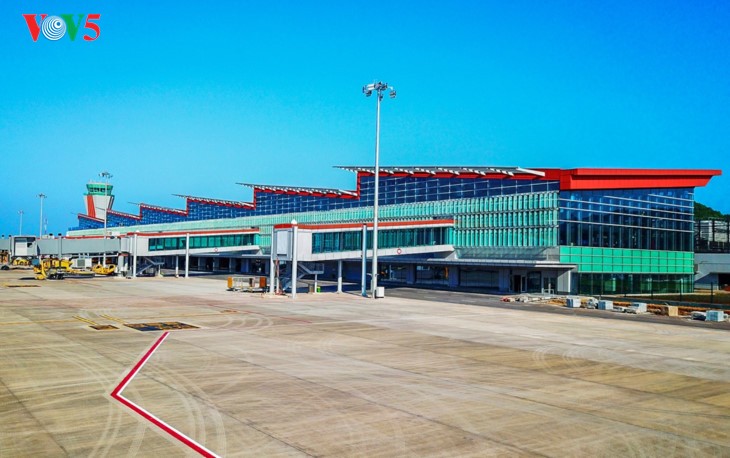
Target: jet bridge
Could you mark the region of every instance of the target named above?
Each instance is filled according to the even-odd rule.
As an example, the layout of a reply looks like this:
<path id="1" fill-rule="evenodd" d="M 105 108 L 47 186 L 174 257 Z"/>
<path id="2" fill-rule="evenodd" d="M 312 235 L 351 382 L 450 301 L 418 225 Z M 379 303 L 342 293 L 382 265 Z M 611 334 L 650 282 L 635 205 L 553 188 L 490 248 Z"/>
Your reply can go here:
<path id="1" fill-rule="evenodd" d="M 188 265 L 190 256 L 210 255 L 255 254 L 262 252 L 259 243 L 259 231 L 256 227 L 225 230 L 205 230 L 170 232 L 133 232 L 108 236 L 98 235 L 90 236 L 50 237 L 39 238 L 32 236 L 12 236 L 8 238 L 0 238 L 0 250 L 9 260 L 20 257 L 30 258 L 45 257 L 70 258 L 117 258 L 118 271 L 133 276 L 145 272 L 158 272 L 163 263 L 159 260 L 175 255 L 176 263 L 179 256 L 185 256 L 186 264 L 185 276 L 189 276 Z"/>
<path id="2" fill-rule="evenodd" d="M 317 276 L 323 272 L 323 268 L 312 270 L 310 266 L 322 265 L 325 261 L 337 261 L 338 269 L 338 292 L 342 290 L 342 263 L 346 260 L 360 260 L 364 262 L 373 255 L 373 224 L 368 222 L 358 223 L 311 225 L 299 225 L 293 220 L 292 224 L 274 225 L 270 261 L 270 292 L 274 294 L 280 284 L 284 290 L 293 278 L 299 279 L 308 274 L 315 274 L 315 284 Z M 454 222 L 451 218 L 409 221 L 382 221 L 378 227 L 378 257 L 409 255 L 423 255 L 433 253 L 449 254 L 454 252 L 454 247 L 449 243 Z M 290 261 L 293 266 L 288 276 L 278 276 L 280 263 Z M 292 288 L 292 296 L 296 298 L 296 288 Z"/>

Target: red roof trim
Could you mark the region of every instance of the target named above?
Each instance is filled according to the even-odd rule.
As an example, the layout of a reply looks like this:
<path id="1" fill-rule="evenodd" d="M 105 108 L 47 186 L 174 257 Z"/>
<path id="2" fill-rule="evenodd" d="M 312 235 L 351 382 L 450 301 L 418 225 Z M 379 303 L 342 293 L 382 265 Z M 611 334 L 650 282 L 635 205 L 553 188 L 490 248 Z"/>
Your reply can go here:
<path id="1" fill-rule="evenodd" d="M 384 177 L 389 176 L 423 178 L 505 179 L 522 180 L 559 181 L 561 190 L 637 189 L 660 188 L 690 188 L 706 186 L 712 177 L 722 175 L 721 170 L 651 169 L 578 168 L 576 169 L 533 169 L 545 173 L 544 177 L 529 174 L 517 173 L 513 176 L 499 173 L 491 173 L 479 174 L 461 171 L 459 175 L 443 171 L 431 173 L 418 171 L 411 173 L 398 171 L 391 174 L 381 171 L 380 175 Z M 350 191 L 340 195 L 334 195 L 327 189 L 294 190 L 270 189 L 253 185 L 253 202 L 247 203 L 230 204 L 222 202 L 206 202 L 204 198 L 185 196 L 187 209 L 183 210 L 140 204 L 139 216 L 108 209 L 109 213 L 128 218 L 143 220 L 143 209 L 188 217 L 189 213 L 189 203 L 195 202 L 217 206 L 241 206 L 245 209 L 256 210 L 259 193 L 282 194 L 359 200 L 361 195 L 361 181 L 363 177 L 374 175 L 370 172 L 358 170 L 356 181 L 356 190 L 354 194 Z M 78 217 L 97 221 L 104 221 L 95 217 L 95 212 L 89 211 L 90 215 L 79 214 Z M 94 206 L 87 195 L 87 211 Z"/>
<path id="2" fill-rule="evenodd" d="M 712 177 L 721 175 L 721 170 L 651 169 L 606 169 L 582 168 L 565 170 L 553 169 L 542 170 L 546 173 L 545 179 L 560 180 L 560 190 L 585 190 L 618 189 L 675 188 L 698 187 L 706 186 Z"/>

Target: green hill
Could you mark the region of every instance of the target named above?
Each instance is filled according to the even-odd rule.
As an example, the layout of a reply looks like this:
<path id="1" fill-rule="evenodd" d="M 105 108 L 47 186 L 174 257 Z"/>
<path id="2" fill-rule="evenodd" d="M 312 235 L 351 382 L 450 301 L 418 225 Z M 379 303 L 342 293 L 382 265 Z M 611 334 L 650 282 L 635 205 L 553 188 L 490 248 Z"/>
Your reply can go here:
<path id="1" fill-rule="evenodd" d="M 698 202 L 695 202 L 694 211 L 694 216 L 695 220 L 721 219 L 725 219 L 730 218 L 730 215 L 724 215 L 720 212 L 702 204 Z"/>

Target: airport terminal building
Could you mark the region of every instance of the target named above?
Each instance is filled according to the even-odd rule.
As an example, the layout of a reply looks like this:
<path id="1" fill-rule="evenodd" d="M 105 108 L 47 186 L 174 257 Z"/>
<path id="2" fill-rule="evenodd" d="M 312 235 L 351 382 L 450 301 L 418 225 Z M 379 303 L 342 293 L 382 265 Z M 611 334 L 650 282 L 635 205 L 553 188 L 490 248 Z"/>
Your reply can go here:
<path id="1" fill-rule="evenodd" d="M 599 295 L 609 294 L 693 291 L 694 276 L 694 188 L 706 185 L 720 170 L 598 169 L 531 169 L 519 167 L 401 166 L 379 168 L 378 282 L 492 290 L 496 292 L 547 292 Z M 182 195 L 184 210 L 139 203 L 138 215 L 114 211 L 111 185 L 97 182 L 87 185 L 86 212 L 78 215 L 79 226 L 68 231 L 67 238 L 89 238 L 106 236 L 124 241 L 127 249 L 172 268 L 184 263 L 185 269 L 234 272 L 268 275 L 274 257 L 284 254 L 278 235 L 298 226 L 296 252 L 306 271 L 307 263 L 318 264 L 326 277 L 360 282 L 364 238 L 371 257 L 375 175 L 373 167 L 344 166 L 337 168 L 357 174 L 355 190 L 238 183 L 253 189 L 252 203 Z"/>

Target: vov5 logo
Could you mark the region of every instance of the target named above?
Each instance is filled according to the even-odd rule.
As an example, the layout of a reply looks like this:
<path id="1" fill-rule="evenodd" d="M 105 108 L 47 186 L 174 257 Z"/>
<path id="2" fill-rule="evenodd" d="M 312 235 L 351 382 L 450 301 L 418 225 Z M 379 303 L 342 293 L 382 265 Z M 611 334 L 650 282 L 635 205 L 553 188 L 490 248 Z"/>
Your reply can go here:
<path id="1" fill-rule="evenodd" d="M 101 14 L 62 14 L 49 16 L 45 14 L 23 14 L 33 41 L 36 42 L 41 32 L 45 38 L 52 41 L 56 41 L 62 38 L 67 32 L 71 41 L 74 41 L 80 28 L 87 29 L 94 35 L 84 34 L 82 38 L 86 41 L 95 41 L 100 35 L 100 28 L 98 24 L 94 22 L 100 19 Z M 86 18 L 84 22 L 84 15 Z"/>

